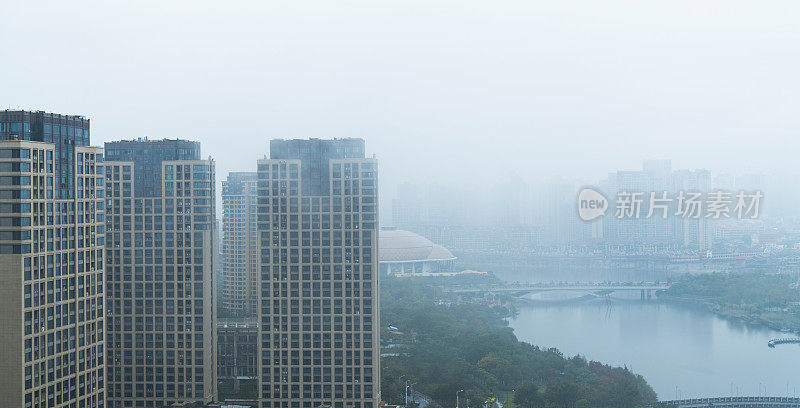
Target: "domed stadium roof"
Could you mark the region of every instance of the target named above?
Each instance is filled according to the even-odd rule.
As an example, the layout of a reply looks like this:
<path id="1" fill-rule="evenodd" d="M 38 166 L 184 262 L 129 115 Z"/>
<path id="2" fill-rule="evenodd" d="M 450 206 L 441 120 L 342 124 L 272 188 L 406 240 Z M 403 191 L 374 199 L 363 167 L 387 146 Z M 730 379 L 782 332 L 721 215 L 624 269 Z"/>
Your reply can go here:
<path id="1" fill-rule="evenodd" d="M 435 244 L 429 240 L 415 233 L 403 230 L 387 228 L 379 230 L 379 262 L 409 262 L 442 261 L 456 259 L 451 252 L 442 246 Z"/>

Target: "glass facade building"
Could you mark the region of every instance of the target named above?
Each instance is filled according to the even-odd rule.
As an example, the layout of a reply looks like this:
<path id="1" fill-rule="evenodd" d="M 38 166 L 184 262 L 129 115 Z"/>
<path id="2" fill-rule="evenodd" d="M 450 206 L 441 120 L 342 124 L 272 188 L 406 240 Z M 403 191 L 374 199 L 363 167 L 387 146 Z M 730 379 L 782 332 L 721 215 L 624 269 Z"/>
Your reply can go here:
<path id="1" fill-rule="evenodd" d="M 36 141 L 53 144 L 54 150 L 54 158 L 53 163 L 55 176 L 53 193 L 55 198 L 74 198 L 74 186 L 75 180 L 74 161 L 76 146 L 89 146 L 89 120 L 81 116 L 56 114 L 39 111 L 10 111 L 0 111 L 0 140 L 13 140 Z"/>
<path id="2" fill-rule="evenodd" d="M 101 148 L 89 146 L 89 121 L 83 117 L 24 111 L 0 111 L 0 271 L 3 283 L 0 287 L 0 311 L 3 327 L 0 334 L 0 390 L 4 407 L 105 407 L 104 366 L 104 221 L 103 152 Z"/>

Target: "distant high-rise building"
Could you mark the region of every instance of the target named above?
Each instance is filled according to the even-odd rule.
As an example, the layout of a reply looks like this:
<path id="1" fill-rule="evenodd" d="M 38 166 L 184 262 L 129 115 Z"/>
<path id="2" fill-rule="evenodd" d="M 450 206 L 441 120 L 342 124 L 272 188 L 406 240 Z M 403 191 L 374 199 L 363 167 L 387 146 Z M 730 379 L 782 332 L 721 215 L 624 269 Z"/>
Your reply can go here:
<path id="1" fill-rule="evenodd" d="M 167 407 L 176 402 L 207 402 L 216 398 L 216 349 L 215 224 L 214 161 L 200 159 L 200 143 L 182 140 L 139 140 L 106 143 L 106 195 L 108 200 L 106 265 L 107 353 L 107 394 L 110 407 Z"/>
<path id="2" fill-rule="evenodd" d="M 649 201 L 651 192 L 658 194 L 664 191 L 672 191 L 670 182 L 671 172 L 671 162 L 667 160 L 644 160 L 642 170 L 626 171 L 619 171 L 609 174 L 604 186 L 609 200 L 609 208 L 607 214 L 607 219 L 602 220 L 604 241 L 608 244 L 626 246 L 651 245 L 677 245 L 677 238 L 670 227 L 670 220 L 659 217 L 646 218 L 649 208 Z M 638 215 L 619 218 L 615 215 L 618 195 L 620 193 L 641 194 L 637 197 L 641 200 L 639 207 Z"/>
<path id="3" fill-rule="evenodd" d="M 412 184 L 404 183 L 397 186 L 397 197 L 392 200 L 392 226 L 418 232 L 430 226 L 458 226 L 497 225 L 498 221 L 509 222 L 508 218 L 502 212 L 507 203 L 499 197 L 498 190 L 478 195 L 477 190 L 434 184 Z M 519 209 L 519 201 L 514 206 Z M 513 218 L 520 219 L 519 214 Z M 512 192 L 511 195 L 519 195 Z"/>
<path id="4" fill-rule="evenodd" d="M 642 170 L 632 171 L 618 171 L 610 174 L 604 185 L 610 203 L 607 215 L 603 221 L 604 242 L 609 245 L 628 247 L 650 246 L 655 247 L 683 247 L 702 250 L 710 248 L 712 235 L 709 228 L 709 222 L 702 213 L 699 218 L 686 218 L 676 215 L 677 207 L 676 196 L 680 191 L 706 193 L 711 190 L 711 175 L 707 170 L 683 170 L 673 171 L 669 160 L 644 160 Z M 617 217 L 617 199 L 619 193 L 632 194 L 639 194 L 636 199 L 640 201 L 635 215 Z M 669 200 L 665 218 L 664 210 L 658 207 L 653 207 L 653 214 L 650 214 L 651 194 L 657 199 L 666 196 Z M 631 203 L 635 200 L 632 196 L 627 196 Z"/>
<path id="5" fill-rule="evenodd" d="M 710 220 L 703 213 L 700 217 L 694 218 L 673 217 L 680 242 L 685 247 L 702 250 L 706 250 L 710 249 L 713 243 L 713 223 L 717 220 Z M 696 192 L 707 194 L 712 188 L 712 180 L 711 173 L 707 170 L 681 170 L 673 173 L 673 185 L 675 191 Z"/>
<path id="6" fill-rule="evenodd" d="M 314 408 L 324 406 L 336 408 L 375 408 L 380 400 L 377 225 L 377 164 L 375 159 L 365 158 L 364 141 L 360 139 L 308 140 L 271 140 L 270 159 L 258 160 L 258 218 L 261 251 L 260 354 L 260 399 L 262 408 Z"/>
<path id="7" fill-rule="evenodd" d="M 0 288 L 0 314 L 3 327 L 0 332 L 0 398 L 3 407 L 105 407 L 104 369 L 103 244 L 103 148 L 89 146 L 89 120 L 84 117 L 25 111 L 0 111 L 0 273 L 2 277 Z"/>
<path id="8" fill-rule="evenodd" d="M 664 192 L 671 193 L 673 189 L 671 181 L 671 166 L 669 161 L 658 161 L 644 161 L 642 170 L 630 171 L 618 171 L 610 174 L 606 185 L 609 202 L 608 218 L 603 220 L 604 236 L 610 244 L 626 246 L 653 245 L 658 246 L 675 246 L 679 244 L 679 239 L 674 228 L 675 220 L 660 215 L 647 217 L 650 207 L 651 192 L 660 198 Z M 634 216 L 616 217 L 617 199 L 619 193 L 628 194 L 638 194 L 636 199 L 640 200 L 640 204 L 631 204 L 632 208 L 638 208 Z"/>
<path id="9" fill-rule="evenodd" d="M 258 310 L 259 282 L 258 258 L 259 254 L 257 220 L 257 172 L 231 172 L 222 185 L 222 194 L 223 214 L 222 225 L 223 235 L 221 248 L 223 285 L 222 290 L 223 307 L 227 314 L 240 317 L 255 316 Z"/>

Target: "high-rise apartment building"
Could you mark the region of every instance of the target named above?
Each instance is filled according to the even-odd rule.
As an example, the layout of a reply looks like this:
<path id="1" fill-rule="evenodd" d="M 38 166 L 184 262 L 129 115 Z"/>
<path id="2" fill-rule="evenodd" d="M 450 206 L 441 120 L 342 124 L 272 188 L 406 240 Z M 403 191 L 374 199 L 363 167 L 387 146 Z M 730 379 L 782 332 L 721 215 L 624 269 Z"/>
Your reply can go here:
<path id="1" fill-rule="evenodd" d="M 704 216 L 696 218 L 675 218 L 678 225 L 677 230 L 684 246 L 701 250 L 710 250 L 713 244 L 714 226 L 717 220 L 710 219 Z M 710 171 L 703 169 L 698 170 L 681 170 L 673 173 L 674 186 L 676 191 L 688 191 L 699 192 L 705 194 L 712 190 L 712 177 Z"/>
<path id="2" fill-rule="evenodd" d="M 260 250 L 258 246 L 257 211 L 257 172 L 231 172 L 222 185 L 223 218 L 222 222 L 223 236 L 221 249 L 222 263 L 222 303 L 227 315 L 241 317 L 256 316 L 258 308 L 259 285 L 258 258 Z"/>
<path id="3" fill-rule="evenodd" d="M 105 407 L 104 371 L 103 270 L 103 148 L 89 146 L 89 120 L 82 117 L 27 111 L 0 111 L 0 273 L 2 280 L 0 287 L 0 400 L 3 407 Z"/>
<path id="4" fill-rule="evenodd" d="M 200 159 L 200 143 L 182 140 L 139 140 L 106 143 L 107 244 L 106 249 L 107 384 L 108 406 L 113 407 L 168 407 L 177 402 L 207 402 L 216 398 L 216 380 L 215 229 L 214 161 Z"/>
<path id="5" fill-rule="evenodd" d="M 679 170 L 673 171 L 669 160 L 644 160 L 642 170 L 632 171 L 619 171 L 610 173 L 604 187 L 609 201 L 609 213 L 603 220 L 605 243 L 626 247 L 648 246 L 653 247 L 686 248 L 704 250 L 711 248 L 713 234 L 711 226 L 707 217 L 687 218 L 676 215 L 677 207 L 676 195 L 681 191 L 707 194 L 711 189 L 711 173 L 706 170 Z M 638 216 L 619 217 L 615 214 L 617 194 L 622 193 L 640 193 Z M 654 215 L 649 217 L 651 193 L 660 199 L 665 193 L 668 200 L 667 218 L 663 216 L 663 210 L 654 207 Z"/>
<path id="6" fill-rule="evenodd" d="M 259 354 L 261 408 L 314 408 L 324 406 L 339 408 L 374 408 L 380 399 L 377 223 L 377 164 L 375 159 L 365 158 L 364 141 L 360 139 L 308 140 L 271 140 L 270 159 L 258 160 L 258 220 L 261 250 L 260 355 Z"/>

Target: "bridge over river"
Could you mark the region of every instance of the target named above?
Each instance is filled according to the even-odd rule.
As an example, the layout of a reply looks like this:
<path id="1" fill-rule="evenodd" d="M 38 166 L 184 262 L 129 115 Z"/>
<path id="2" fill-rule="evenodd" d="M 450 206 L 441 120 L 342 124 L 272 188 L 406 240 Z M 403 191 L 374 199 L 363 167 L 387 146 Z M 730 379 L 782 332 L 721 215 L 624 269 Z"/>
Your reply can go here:
<path id="1" fill-rule="evenodd" d="M 791 344 L 800 343 L 800 338 L 779 338 L 777 339 L 773 339 L 768 342 L 768 346 L 772 348 L 773 348 L 777 345 L 784 344 Z"/>
<path id="2" fill-rule="evenodd" d="M 566 283 L 553 285 L 543 284 L 524 285 L 518 284 L 464 287 L 452 288 L 443 288 L 447 292 L 458 294 L 474 294 L 490 292 L 497 293 L 507 293 L 517 296 L 522 296 L 529 293 L 539 292 L 560 291 L 580 291 L 598 294 L 606 294 L 618 291 L 639 291 L 644 295 L 645 293 L 649 296 L 652 291 L 665 290 L 671 287 L 667 284 L 649 283 L 638 284 L 606 283 L 602 284 L 582 283 Z"/>
<path id="3" fill-rule="evenodd" d="M 688 408 L 752 408 L 800 408 L 800 398 L 794 397 L 720 397 L 716 398 L 687 399 L 667 401 L 662 401 L 667 407 Z"/>

